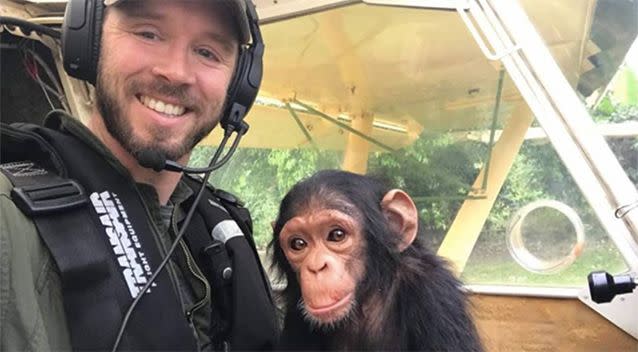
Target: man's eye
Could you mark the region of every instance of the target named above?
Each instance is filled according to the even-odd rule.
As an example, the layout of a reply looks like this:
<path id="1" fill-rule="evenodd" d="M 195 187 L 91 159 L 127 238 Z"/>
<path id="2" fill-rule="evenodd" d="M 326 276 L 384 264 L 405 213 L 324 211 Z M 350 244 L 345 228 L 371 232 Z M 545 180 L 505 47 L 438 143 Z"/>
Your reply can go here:
<path id="1" fill-rule="evenodd" d="M 154 40 L 158 39 L 158 35 L 152 32 L 144 31 L 143 32 L 139 32 L 135 34 L 145 39 Z"/>
<path id="2" fill-rule="evenodd" d="M 290 246 L 292 249 L 297 251 L 300 250 L 304 249 L 307 245 L 307 243 L 302 239 L 298 238 L 294 238 L 290 240 Z"/>
<path id="3" fill-rule="evenodd" d="M 339 229 L 333 229 L 328 235 L 328 241 L 339 242 L 343 241 L 345 239 L 346 235 L 346 234 L 343 230 Z"/>
<path id="4" fill-rule="evenodd" d="M 216 56 L 211 50 L 202 48 L 200 49 L 196 49 L 197 54 L 201 56 L 207 60 L 218 60 L 217 54 Z"/>

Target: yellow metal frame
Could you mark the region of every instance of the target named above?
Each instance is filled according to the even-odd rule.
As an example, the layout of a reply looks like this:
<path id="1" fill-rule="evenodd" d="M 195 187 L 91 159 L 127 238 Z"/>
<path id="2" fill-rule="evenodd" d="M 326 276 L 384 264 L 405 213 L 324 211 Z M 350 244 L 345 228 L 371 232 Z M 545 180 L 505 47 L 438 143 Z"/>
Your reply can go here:
<path id="1" fill-rule="evenodd" d="M 465 200 L 446 235 L 437 253 L 448 258 L 453 264 L 458 275 L 463 271 L 486 220 L 503 185 L 524 140 L 526 132 L 534 120 L 534 116 L 525 102 L 521 100 L 519 104 L 510 117 L 499 139 L 492 150 L 490 168 L 485 190 L 480 199 L 469 199 Z M 485 169 L 483 169 L 474 182 L 473 189 L 480 189 L 484 184 L 484 177 Z"/>

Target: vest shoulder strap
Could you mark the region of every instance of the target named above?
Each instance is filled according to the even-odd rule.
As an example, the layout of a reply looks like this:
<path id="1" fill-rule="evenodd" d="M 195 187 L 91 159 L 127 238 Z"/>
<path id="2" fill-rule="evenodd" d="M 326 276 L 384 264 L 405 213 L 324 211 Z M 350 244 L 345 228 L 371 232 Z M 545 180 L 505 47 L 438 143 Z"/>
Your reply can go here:
<path id="1" fill-rule="evenodd" d="M 125 312 L 131 301 L 130 287 L 123 277 L 121 258 L 115 256 L 103 227 L 96 226 L 93 201 L 84 190 L 92 191 L 91 184 L 82 176 L 77 176 L 73 168 L 66 169 L 65 164 L 73 165 L 66 153 L 66 142 L 71 142 L 70 137 L 55 130 L 33 125 L 11 125 L 1 124 L 0 129 L 0 171 L 14 184 L 10 195 L 13 201 L 34 223 L 40 237 L 50 252 L 60 274 L 63 293 L 62 299 L 72 346 L 74 350 L 110 350 L 115 340 Z M 172 286 L 167 284 L 168 277 L 164 275 L 156 280 L 157 285 L 137 308 L 122 341 L 121 348 L 132 350 L 148 349 L 191 350 L 196 349 L 196 341 L 187 323 Z M 147 259 L 159 262 L 160 251 L 151 244 L 143 248 Z M 141 213 L 135 202 L 122 194 L 122 202 L 130 206 L 129 213 Z M 137 236 L 147 236 L 152 235 L 139 226 Z M 101 179 L 100 187 L 109 185 L 110 179 Z M 75 175 L 80 182 L 70 179 L 68 175 Z M 164 321 L 159 323 L 156 318 L 161 315 Z M 160 313 L 157 309 L 158 305 L 164 305 Z M 68 146 L 74 150 L 81 150 L 76 146 Z"/>
<path id="2" fill-rule="evenodd" d="M 217 303 L 223 304 L 219 308 L 230 331 L 229 338 L 231 349 L 244 350 L 255 350 L 272 349 L 279 333 L 270 283 L 259 258 L 252 234 L 252 221 L 249 212 L 238 197 L 207 184 L 208 192 L 198 205 L 198 214 L 204 218 L 201 222 L 207 229 L 203 231 L 191 231 L 189 235 L 205 236 L 212 244 L 207 247 L 191 248 L 203 262 L 204 271 L 208 273 L 209 281 L 219 291 L 213 294 L 217 296 Z M 196 192 L 203 181 L 196 177 L 189 176 L 184 178 L 189 186 Z M 211 239 L 219 232 L 228 231 L 236 235 L 230 236 L 222 243 Z M 237 236 L 227 224 L 228 215 L 233 219 L 244 236 Z M 226 268 L 232 268 L 232 275 L 228 277 L 224 275 Z M 191 243 L 202 242 L 206 240 L 191 238 Z M 225 211 L 220 212 L 217 206 L 210 206 L 214 203 L 222 207 Z M 201 248 L 203 248 L 206 255 L 202 255 Z M 205 268 L 212 268 L 212 272 Z"/>
<path id="3" fill-rule="evenodd" d="M 52 146 L 36 133 L 29 130 L 27 126 L 20 127 L 1 124 L 2 134 L 0 160 L 2 171 L 12 183 L 14 187 L 11 193 L 12 199 L 22 212 L 30 216 L 35 216 L 54 213 L 68 210 L 83 206 L 88 203 L 88 199 L 81 185 L 73 180 L 58 176 L 67 173 L 58 154 Z"/>
<path id="4" fill-rule="evenodd" d="M 240 198 L 233 194 L 224 190 L 215 188 L 210 184 L 205 185 L 209 191 L 212 192 L 212 196 L 218 201 L 238 224 L 244 233 L 250 240 L 254 246 L 252 218 L 249 211 L 244 207 L 244 203 Z M 195 175 L 187 174 L 186 181 L 193 191 L 197 191 L 203 181 L 201 177 Z"/>
<path id="5" fill-rule="evenodd" d="M 90 222 L 85 221 L 89 216 L 87 205 L 89 201 L 81 185 L 73 180 L 58 176 L 65 171 L 61 160 L 52 146 L 26 126 L 11 126 L 4 124 L 0 127 L 2 133 L 1 138 L 0 170 L 14 185 L 10 195 L 17 207 L 33 220 L 40 236 L 49 250 L 59 270 L 64 291 L 63 300 L 73 347 L 81 350 L 92 349 L 96 346 L 107 346 L 113 342 L 106 339 L 111 334 L 105 334 L 105 328 L 112 324 L 118 325 L 120 319 L 118 303 L 109 293 L 107 280 L 109 273 L 104 264 L 107 258 L 95 235 L 86 235 L 97 231 Z M 104 325 L 91 323 L 75 317 L 88 316 L 99 317 Z M 69 240 L 70 228 L 74 234 L 84 234 Z"/>

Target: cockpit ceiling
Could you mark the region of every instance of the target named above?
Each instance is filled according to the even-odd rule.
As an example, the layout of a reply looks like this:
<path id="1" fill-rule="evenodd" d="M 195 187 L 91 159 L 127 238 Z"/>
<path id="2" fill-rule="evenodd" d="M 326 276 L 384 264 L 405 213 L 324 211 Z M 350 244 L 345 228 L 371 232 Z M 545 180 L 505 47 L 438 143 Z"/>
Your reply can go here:
<path id="1" fill-rule="evenodd" d="M 264 76 L 259 99 L 246 119 L 253 126 L 242 142 L 243 147 L 295 147 L 314 144 L 322 148 L 341 149 L 345 146 L 349 126 L 355 126 L 358 118 L 373 118 L 370 138 L 384 141 L 385 147 L 373 146 L 380 149 L 400 148 L 411 143 L 422 131 L 431 132 L 485 130 L 490 128 L 499 84 L 500 62 L 486 59 L 455 10 L 376 6 L 355 1 L 303 0 L 256 0 L 257 8 L 263 20 L 262 31 L 266 47 L 264 62 Z M 636 36 L 637 7 L 638 3 L 626 0 L 520 0 L 522 5 L 570 83 L 586 97 L 594 91 L 605 87 Z M 502 86 L 497 128 L 501 127 L 504 120 L 522 101 L 517 89 L 505 73 Z M 29 14 L 48 24 L 54 14 L 60 15 L 65 1 L 53 0 L 30 0 L 33 4 L 23 6 Z M 298 108 L 293 115 L 285 104 L 296 101 L 306 104 L 328 116 L 320 116 Z M 312 13 L 301 15 L 297 12 L 302 4 L 316 5 Z M 221 136 L 217 133 L 207 138 L 206 143 L 217 144 Z M 328 10 L 316 11 L 317 3 L 334 5 Z M 624 32 L 615 36 L 612 47 L 605 47 L 617 32 Z"/>
<path id="2" fill-rule="evenodd" d="M 354 119 L 361 115 L 371 115 L 377 120 L 393 123 L 408 130 L 407 135 L 378 128 L 372 128 L 372 137 L 381 139 L 394 148 L 400 148 L 411 143 L 423 130 L 434 132 L 490 129 L 499 78 L 500 62 L 487 61 L 456 11 L 374 6 L 359 3 L 264 25 L 262 31 L 266 45 L 265 69 L 261 95 L 282 102 L 298 100 L 307 103 L 331 116 L 346 115 Z M 594 1 L 572 0 L 549 1 L 527 0 L 523 5 L 571 83 L 576 86 L 581 73 L 591 68 L 582 62 L 587 50 L 596 50 L 587 46 Z M 309 142 L 288 110 L 256 105 L 246 120 L 254 127 L 242 142 L 242 146 L 261 146 L 272 143 L 272 147 L 299 146 Z M 502 93 L 499 124 L 522 101 L 515 86 L 505 74 Z M 316 133 L 318 125 L 326 125 L 326 121 L 312 115 L 299 114 L 299 119 Z M 320 134 L 314 135 L 327 148 L 343 148 L 347 138 L 336 140 L 322 139 Z M 326 130 L 325 135 L 337 136 L 338 126 L 330 125 L 332 132 Z"/>

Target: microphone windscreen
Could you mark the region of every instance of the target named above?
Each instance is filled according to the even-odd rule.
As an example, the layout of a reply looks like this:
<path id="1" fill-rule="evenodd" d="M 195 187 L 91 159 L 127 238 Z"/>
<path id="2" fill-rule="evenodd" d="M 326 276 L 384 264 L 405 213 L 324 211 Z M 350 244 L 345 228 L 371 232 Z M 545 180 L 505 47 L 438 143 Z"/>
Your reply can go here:
<path id="1" fill-rule="evenodd" d="M 152 150 L 142 150 L 138 155 L 138 162 L 142 167 L 154 169 L 152 170 L 159 172 L 164 170 L 166 165 L 166 158 L 160 152 Z"/>

